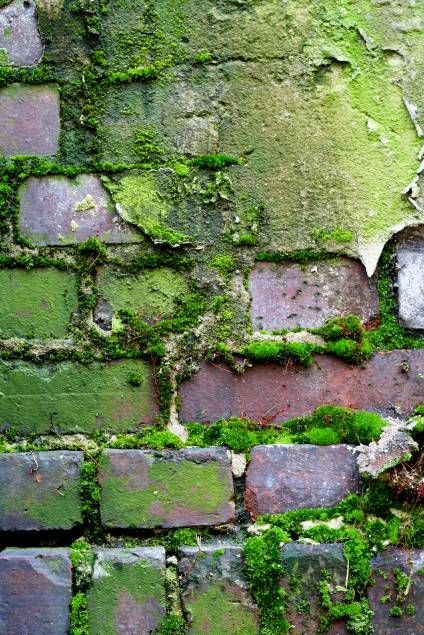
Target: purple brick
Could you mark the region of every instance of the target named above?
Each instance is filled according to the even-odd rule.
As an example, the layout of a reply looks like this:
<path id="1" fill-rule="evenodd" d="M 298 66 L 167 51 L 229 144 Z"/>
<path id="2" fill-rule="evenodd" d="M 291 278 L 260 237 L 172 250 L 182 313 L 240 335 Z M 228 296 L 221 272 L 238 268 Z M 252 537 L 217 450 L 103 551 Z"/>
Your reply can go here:
<path id="1" fill-rule="evenodd" d="M 343 444 L 333 446 L 295 445 L 282 445 L 256 446 L 251 453 L 251 459 L 247 469 L 245 498 L 246 508 L 254 519 L 263 514 L 272 514 L 283 513 L 295 509 L 313 507 L 332 507 L 349 493 L 357 490 L 359 483 L 356 461 L 353 449 Z"/>

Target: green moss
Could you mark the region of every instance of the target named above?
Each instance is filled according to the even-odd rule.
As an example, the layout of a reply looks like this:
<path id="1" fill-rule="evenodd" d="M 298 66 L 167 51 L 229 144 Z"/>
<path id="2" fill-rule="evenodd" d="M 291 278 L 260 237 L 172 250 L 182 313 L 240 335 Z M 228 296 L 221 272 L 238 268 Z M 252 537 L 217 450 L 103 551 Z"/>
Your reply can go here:
<path id="1" fill-rule="evenodd" d="M 99 531 L 100 523 L 99 502 L 100 504 L 100 486 L 97 477 L 97 456 L 89 456 L 83 463 L 80 470 L 79 490 L 79 494 L 81 502 L 81 510 L 86 530 L 90 536 L 95 537 L 97 532 Z"/>
<path id="2" fill-rule="evenodd" d="M 124 220 L 138 227 L 156 243 L 165 243 L 174 247 L 192 242 L 189 237 L 169 227 L 166 223 L 171 210 L 170 204 L 158 190 L 155 176 L 149 172 L 145 174 L 127 175 L 118 181 L 104 180 L 104 184 L 110 192 L 120 214 Z"/>
<path id="3" fill-rule="evenodd" d="M 250 342 L 243 351 L 247 357 L 257 362 L 283 361 L 291 359 L 306 367 L 311 366 L 313 362 L 313 353 L 318 352 L 321 348 L 312 345 L 301 343 L 295 343 L 281 342 L 269 340 Z"/>
<path id="4" fill-rule="evenodd" d="M 208 154 L 197 157 L 192 160 L 193 165 L 202 168 L 213 170 L 221 170 L 226 167 L 231 165 L 240 164 L 240 160 L 235 157 L 220 153 L 215 154 Z"/>
<path id="5" fill-rule="evenodd" d="M 235 265 L 234 260 L 232 256 L 223 254 L 224 255 L 218 255 L 213 258 L 210 263 L 211 267 L 216 270 L 224 276 L 228 276 L 234 271 Z"/>
<path id="6" fill-rule="evenodd" d="M 187 625 L 184 619 L 180 616 L 172 615 L 167 615 L 161 623 L 156 631 L 157 635 L 185 635 L 187 631 Z"/>
<path id="7" fill-rule="evenodd" d="M 354 315 L 343 317 L 338 317 L 328 320 L 323 327 L 314 330 L 314 332 L 322 336 L 326 341 L 333 341 L 341 338 L 354 340 L 360 342 L 363 340 L 364 332 L 360 318 Z"/>
<path id="8" fill-rule="evenodd" d="M 325 446 L 340 443 L 340 437 L 336 430 L 329 428 L 324 428 L 312 427 L 305 433 L 305 437 L 308 443 Z"/>
<path id="9" fill-rule="evenodd" d="M 283 635 L 289 633 L 290 627 L 285 615 L 285 605 L 286 595 L 280 584 L 283 573 L 283 567 L 281 561 L 281 546 L 291 540 L 287 532 L 277 527 L 273 527 L 260 536 L 248 538 L 244 547 L 244 567 L 250 590 L 259 608 L 261 632 L 267 635 Z"/>
<path id="10" fill-rule="evenodd" d="M 88 626 L 88 622 L 87 599 L 85 594 L 81 592 L 77 592 L 72 598 L 71 602 L 70 621 L 70 635 L 89 635 Z"/>
<path id="11" fill-rule="evenodd" d="M 246 419 L 231 418 L 227 420 L 221 420 L 208 426 L 195 423 L 188 423 L 187 428 L 189 433 L 188 442 L 189 445 L 196 445 L 204 447 L 213 446 L 225 446 L 236 452 L 249 452 L 255 445 L 284 442 L 285 438 L 284 433 L 276 429 L 268 428 L 264 428 L 257 424 Z"/>
<path id="12" fill-rule="evenodd" d="M 310 443 L 312 438 L 326 439 L 326 433 L 329 439 L 339 439 L 331 442 L 347 443 L 356 445 L 360 443 L 367 444 L 380 437 L 382 430 L 388 423 L 376 413 L 327 405 L 317 408 L 311 416 L 287 421 L 284 425 L 295 437 L 297 442 L 303 440 Z M 318 434 L 318 430 L 323 431 Z"/>

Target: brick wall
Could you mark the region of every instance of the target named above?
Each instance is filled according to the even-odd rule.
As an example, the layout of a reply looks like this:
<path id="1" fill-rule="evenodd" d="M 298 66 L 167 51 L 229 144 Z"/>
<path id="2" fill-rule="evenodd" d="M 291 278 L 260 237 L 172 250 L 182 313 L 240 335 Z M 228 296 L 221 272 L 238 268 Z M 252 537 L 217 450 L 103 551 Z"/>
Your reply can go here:
<path id="1" fill-rule="evenodd" d="M 7 635 L 222 633 L 422 633 L 424 628 L 423 581 L 424 247 L 422 175 L 424 10 L 419 3 L 291 1 L 145 0 L 0 0 L 0 633 Z"/>

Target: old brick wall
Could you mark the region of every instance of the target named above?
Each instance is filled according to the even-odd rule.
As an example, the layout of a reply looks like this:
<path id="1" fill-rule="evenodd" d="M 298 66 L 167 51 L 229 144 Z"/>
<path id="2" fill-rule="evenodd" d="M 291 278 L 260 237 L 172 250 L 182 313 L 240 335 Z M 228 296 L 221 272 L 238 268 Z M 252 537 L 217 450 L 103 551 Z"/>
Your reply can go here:
<path id="1" fill-rule="evenodd" d="M 424 211 L 422 138 L 424 134 L 424 4 L 394 0 L 0 0 L 0 635 L 285 634 L 424 633 L 424 461 Z"/>

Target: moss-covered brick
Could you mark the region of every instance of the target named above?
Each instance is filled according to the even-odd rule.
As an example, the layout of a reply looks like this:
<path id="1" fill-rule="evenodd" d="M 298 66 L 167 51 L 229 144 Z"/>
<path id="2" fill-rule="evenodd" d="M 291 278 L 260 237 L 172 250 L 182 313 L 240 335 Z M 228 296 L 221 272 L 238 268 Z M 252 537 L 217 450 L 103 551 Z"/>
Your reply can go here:
<path id="1" fill-rule="evenodd" d="M 7 531 L 69 530 L 82 522 L 81 503 L 79 496 L 79 474 L 84 455 L 80 452 L 64 451 L 52 451 L 50 452 L 31 452 L 0 454 L 0 530 Z"/>
<path id="2" fill-rule="evenodd" d="M 120 635 L 124 633 L 137 633 L 141 635 L 155 632 L 165 614 L 165 551 L 163 547 L 145 548 L 133 548 L 97 549 L 95 555 L 92 584 L 87 595 L 88 623 L 88 635 Z"/>
<path id="3" fill-rule="evenodd" d="M 179 569 L 183 606 L 189 621 L 189 633 L 193 635 L 207 634 L 212 635 L 256 635 L 259 631 L 257 608 L 248 592 L 247 583 L 243 574 L 242 546 L 228 545 L 209 545 L 200 548 L 192 547 L 183 547 L 180 551 Z"/>
<path id="4" fill-rule="evenodd" d="M 4 339 L 9 337 L 40 338 L 62 338 L 66 335 L 72 313 L 76 311 L 78 305 L 75 275 L 51 268 L 27 271 L 23 269 L 0 269 L 0 302 L 2 309 L 0 316 L 0 337 Z"/>
<path id="5" fill-rule="evenodd" d="M 103 457 L 100 471 L 101 493 L 101 514 L 103 524 L 107 527 L 134 528 L 200 526 L 219 525 L 234 520 L 233 485 L 230 465 L 226 450 L 222 448 L 190 448 L 182 451 L 169 451 L 159 452 L 136 450 L 106 450 Z"/>
<path id="6" fill-rule="evenodd" d="M 150 367 L 146 362 L 139 360 L 125 360 L 115 362 L 86 365 L 70 362 L 52 364 L 41 366 L 21 361 L 0 363 L 0 428 L 4 429 L 12 426 L 22 433 L 46 433 L 50 431 L 71 432 L 91 432 L 105 428 L 115 431 L 128 431 L 137 429 L 142 423 L 152 423 L 157 413 L 157 405 L 155 399 Z M 135 372 L 139 378 L 138 386 L 131 385 L 130 380 Z"/>
<path id="7" fill-rule="evenodd" d="M 118 317 L 118 312 L 122 309 L 136 313 L 145 321 L 152 323 L 162 319 L 172 317 L 175 301 L 182 298 L 188 291 L 186 282 L 183 274 L 167 268 L 160 268 L 144 271 L 138 274 L 131 275 L 106 267 L 99 269 L 97 278 L 98 300 L 98 306 L 97 313 L 102 312 L 102 317 L 105 312 L 109 318 Z"/>

